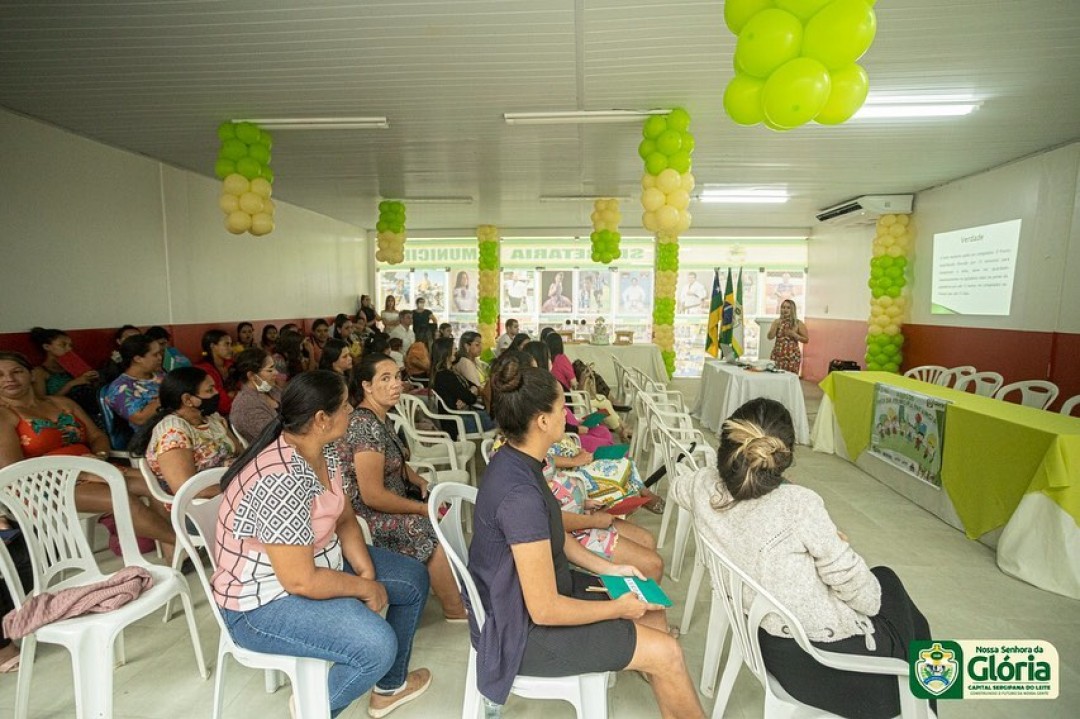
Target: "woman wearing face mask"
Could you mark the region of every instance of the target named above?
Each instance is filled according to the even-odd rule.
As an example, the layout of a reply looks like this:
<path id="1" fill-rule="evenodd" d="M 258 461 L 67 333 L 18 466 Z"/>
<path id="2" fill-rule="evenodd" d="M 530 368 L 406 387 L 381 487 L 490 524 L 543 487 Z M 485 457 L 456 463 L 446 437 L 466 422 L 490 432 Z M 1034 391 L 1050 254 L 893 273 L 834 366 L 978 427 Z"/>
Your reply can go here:
<path id="1" fill-rule="evenodd" d="M 144 425 L 136 435 L 129 448 L 133 455 L 145 456 L 147 463 L 165 491 L 175 494 L 184 483 L 198 472 L 227 464 L 239 454 L 239 442 L 229 429 L 227 422 L 217 412 L 220 396 L 208 374 L 198 367 L 177 368 L 165 376 L 159 396 L 161 405 L 151 420 Z M 204 496 L 212 496 L 220 492 L 214 488 Z"/>
<path id="2" fill-rule="evenodd" d="M 238 388 L 238 394 L 234 397 L 230 418 L 231 427 L 247 442 L 251 443 L 275 417 L 280 405 L 280 391 L 276 385 L 277 371 L 274 359 L 261 349 L 251 349 L 243 352 L 237 357 L 230 371 L 229 380 L 230 387 Z"/>

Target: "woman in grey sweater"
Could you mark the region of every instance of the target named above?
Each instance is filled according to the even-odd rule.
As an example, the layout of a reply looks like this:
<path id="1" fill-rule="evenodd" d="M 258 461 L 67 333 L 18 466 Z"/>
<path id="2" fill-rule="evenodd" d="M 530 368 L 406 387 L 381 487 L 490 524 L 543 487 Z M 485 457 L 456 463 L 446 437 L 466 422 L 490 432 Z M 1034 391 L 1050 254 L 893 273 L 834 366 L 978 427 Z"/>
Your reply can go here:
<path id="1" fill-rule="evenodd" d="M 907 659 L 908 641 L 931 638 L 928 622 L 915 606 L 894 571 L 882 566 L 870 569 L 831 520 L 821 497 L 810 489 L 789 483 L 782 475 L 793 461 L 794 430 L 790 414 L 780 402 L 757 398 L 740 407 L 723 425 L 716 467 L 671 478 L 675 501 L 694 512 L 696 530 L 798 617 L 812 643 L 826 651 Z M 844 717 L 869 719 L 896 716 L 900 711 L 895 677 L 835 671 L 816 662 L 791 639 L 782 621 L 774 615 L 765 619 L 759 634 L 765 666 L 790 695 L 802 702 Z"/>

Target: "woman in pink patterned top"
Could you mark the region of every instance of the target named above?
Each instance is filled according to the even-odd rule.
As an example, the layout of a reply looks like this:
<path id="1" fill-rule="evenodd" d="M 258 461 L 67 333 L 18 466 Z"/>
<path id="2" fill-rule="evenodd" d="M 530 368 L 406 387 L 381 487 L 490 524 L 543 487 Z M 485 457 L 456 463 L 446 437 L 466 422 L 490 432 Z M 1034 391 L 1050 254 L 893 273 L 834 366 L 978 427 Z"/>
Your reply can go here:
<path id="1" fill-rule="evenodd" d="M 427 669 L 408 670 L 413 640 L 429 590 L 428 574 L 420 561 L 365 544 L 341 483 L 342 473 L 331 444 L 345 433 L 351 410 L 343 377 L 328 371 L 312 371 L 293 378 L 283 394 L 279 416 L 236 461 L 220 482 L 223 493 L 216 536 L 213 592 L 234 643 L 253 651 L 324 659 L 334 663 L 328 676 L 331 716 L 337 716 L 357 698 L 372 688 L 368 714 L 376 719 L 420 695 L 430 685 L 431 675 Z M 377 613 L 387 606 L 386 620 Z"/>

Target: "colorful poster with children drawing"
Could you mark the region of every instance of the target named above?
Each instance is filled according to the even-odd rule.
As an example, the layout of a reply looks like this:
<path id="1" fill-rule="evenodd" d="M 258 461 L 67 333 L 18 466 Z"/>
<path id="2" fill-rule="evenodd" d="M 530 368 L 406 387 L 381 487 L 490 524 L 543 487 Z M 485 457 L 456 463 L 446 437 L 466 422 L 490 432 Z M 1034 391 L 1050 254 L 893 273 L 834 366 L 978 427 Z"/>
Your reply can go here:
<path id="1" fill-rule="evenodd" d="M 878 383 L 875 387 L 874 410 L 869 452 L 939 489 L 941 488 L 941 474 L 946 407 L 949 401 Z"/>

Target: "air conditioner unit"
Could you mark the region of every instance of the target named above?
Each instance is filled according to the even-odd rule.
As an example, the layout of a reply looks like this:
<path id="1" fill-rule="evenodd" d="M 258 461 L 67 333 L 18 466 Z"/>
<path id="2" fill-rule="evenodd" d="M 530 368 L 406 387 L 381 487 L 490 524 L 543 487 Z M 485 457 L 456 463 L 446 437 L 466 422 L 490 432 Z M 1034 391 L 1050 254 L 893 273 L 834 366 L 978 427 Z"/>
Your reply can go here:
<path id="1" fill-rule="evenodd" d="M 815 216 L 819 222 L 837 225 L 849 225 L 872 224 L 881 216 L 885 214 L 908 214 L 912 212 L 913 194 L 899 194 L 897 195 L 864 195 L 819 211 Z"/>

